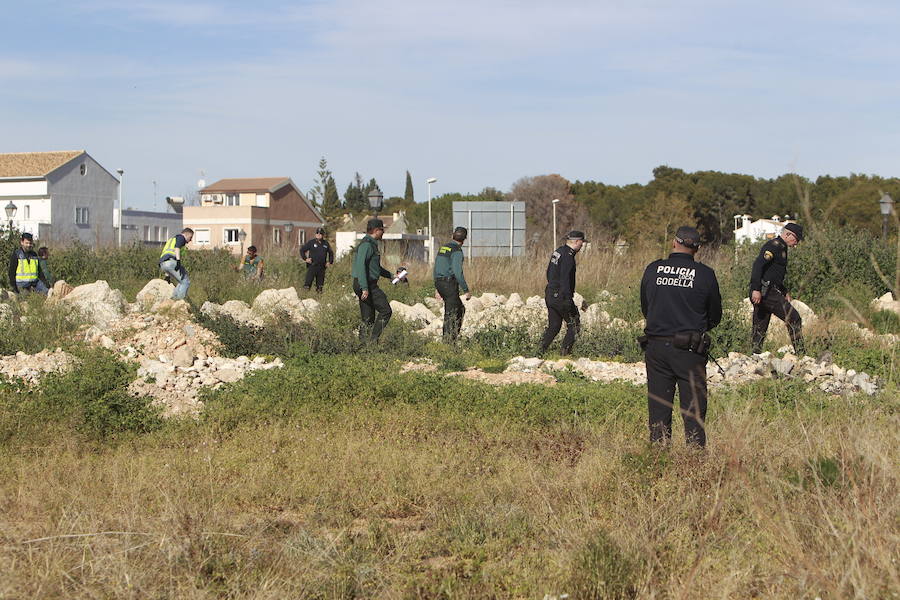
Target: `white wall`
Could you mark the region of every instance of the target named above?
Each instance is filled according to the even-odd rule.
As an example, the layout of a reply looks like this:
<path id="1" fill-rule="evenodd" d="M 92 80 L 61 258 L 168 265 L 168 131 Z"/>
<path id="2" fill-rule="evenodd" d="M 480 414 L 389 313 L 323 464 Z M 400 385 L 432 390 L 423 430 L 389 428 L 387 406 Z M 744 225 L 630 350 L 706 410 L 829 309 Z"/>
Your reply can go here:
<path id="1" fill-rule="evenodd" d="M 47 196 L 47 183 L 44 179 L 37 181 L 0 181 L 0 198 L 22 196 Z"/>

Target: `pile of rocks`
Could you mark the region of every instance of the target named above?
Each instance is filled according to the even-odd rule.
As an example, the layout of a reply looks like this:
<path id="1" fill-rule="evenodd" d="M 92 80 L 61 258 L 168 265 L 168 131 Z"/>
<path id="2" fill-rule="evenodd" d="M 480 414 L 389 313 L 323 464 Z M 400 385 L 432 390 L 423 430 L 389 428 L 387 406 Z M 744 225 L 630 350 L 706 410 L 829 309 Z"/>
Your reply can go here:
<path id="1" fill-rule="evenodd" d="M 47 373 L 59 373 L 67 371 L 72 368 L 76 361 L 74 357 L 66 353 L 60 347 L 53 350 L 43 350 L 31 356 L 22 352 L 0 358 L 0 374 L 6 379 L 12 381 L 21 381 L 30 386 L 36 385 Z"/>
<path id="2" fill-rule="evenodd" d="M 748 355 L 730 352 L 727 358 L 719 359 L 718 366 L 711 362 L 707 365 L 707 378 L 711 387 L 745 383 L 765 378 L 777 377 L 788 379 L 798 379 L 815 386 L 826 393 L 844 395 L 860 393 L 874 395 L 880 387 L 878 380 L 865 373 L 859 373 L 852 369 L 845 369 L 828 361 L 818 361 L 808 356 L 798 357 L 788 353 L 781 357 L 767 353 Z M 595 361 L 585 358 L 575 360 L 565 359 L 554 361 L 519 356 L 509 360 L 506 372 L 531 372 L 541 370 L 549 372 L 570 369 L 593 381 L 607 382 L 622 381 L 638 385 L 646 385 L 646 375 L 644 363 L 624 363 Z M 719 371 L 719 365 L 725 373 Z"/>
<path id="3" fill-rule="evenodd" d="M 250 372 L 284 367 L 281 359 L 277 358 L 270 362 L 262 357 L 257 357 L 252 360 L 245 356 L 232 359 L 216 356 L 196 357 L 188 362 L 189 353 L 185 352 L 180 354 L 176 349 L 176 361 L 171 361 L 166 355 L 161 355 L 159 359 L 143 358 L 137 373 L 138 377 L 129 387 L 129 391 L 136 396 L 152 397 L 164 408 L 164 416 L 197 415 L 202 405 L 198 397 L 202 388 L 207 387 L 217 388 L 226 383 L 233 383 L 242 379 Z"/>
<path id="4" fill-rule="evenodd" d="M 242 301 L 234 300 L 227 301 L 221 305 L 207 301 L 201 307 L 201 313 L 211 317 L 227 316 L 239 323 L 259 327 L 280 314 L 285 314 L 293 321 L 297 323 L 308 321 L 319 308 L 319 302 L 313 298 L 300 299 L 295 288 L 290 287 L 282 289 L 268 289 L 261 292 L 254 301 L 252 306 Z"/>

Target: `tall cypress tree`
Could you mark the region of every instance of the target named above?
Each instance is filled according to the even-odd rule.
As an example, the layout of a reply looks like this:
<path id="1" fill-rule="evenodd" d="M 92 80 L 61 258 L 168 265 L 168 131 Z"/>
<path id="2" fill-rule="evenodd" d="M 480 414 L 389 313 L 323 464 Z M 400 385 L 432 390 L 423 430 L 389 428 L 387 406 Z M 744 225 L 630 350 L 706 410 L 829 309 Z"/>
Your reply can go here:
<path id="1" fill-rule="evenodd" d="M 409 171 L 407 169 L 406 174 L 406 184 L 404 198 L 405 201 L 410 204 L 414 203 L 414 191 L 411 176 Z"/>

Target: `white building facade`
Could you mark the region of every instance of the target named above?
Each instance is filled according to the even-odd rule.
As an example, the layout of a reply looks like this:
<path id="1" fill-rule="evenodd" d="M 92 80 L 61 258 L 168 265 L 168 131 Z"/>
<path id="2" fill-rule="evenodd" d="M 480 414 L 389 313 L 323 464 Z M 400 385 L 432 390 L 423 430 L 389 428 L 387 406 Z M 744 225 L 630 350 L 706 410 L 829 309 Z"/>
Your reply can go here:
<path id="1" fill-rule="evenodd" d="M 0 154 L 0 207 L 15 206 L 14 215 L 11 220 L 13 228 L 33 234 L 43 244 L 68 244 L 76 241 L 93 247 L 110 245 L 114 242 L 113 211 L 118 193 L 119 180 L 84 151 Z M 10 220 L 3 211 L 2 216 L 4 223 L 8 224 Z"/>
<path id="2" fill-rule="evenodd" d="M 778 235 L 786 224 L 795 222 L 786 216 L 783 218 L 776 215 L 769 219 L 759 219 L 754 221 L 750 215 L 734 215 L 735 227 L 733 231 L 735 242 L 739 244 L 745 242 L 756 242 L 762 240 L 772 239 Z"/>

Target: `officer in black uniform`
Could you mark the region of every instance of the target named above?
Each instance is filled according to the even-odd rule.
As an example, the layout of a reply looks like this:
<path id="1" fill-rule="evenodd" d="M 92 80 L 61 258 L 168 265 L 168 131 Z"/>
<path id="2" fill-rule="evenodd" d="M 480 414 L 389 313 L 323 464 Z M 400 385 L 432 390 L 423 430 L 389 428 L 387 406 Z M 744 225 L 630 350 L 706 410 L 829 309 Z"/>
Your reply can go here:
<path id="1" fill-rule="evenodd" d="M 334 255 L 331 247 L 327 239 L 325 239 L 325 229 L 320 227 L 316 229 L 315 237 L 304 244 L 300 250 L 300 256 L 307 264 L 307 270 L 303 288 L 309 290 L 315 278 L 316 288 L 317 292 L 322 292 L 327 265 L 333 265 L 334 259 Z"/>
<path id="2" fill-rule="evenodd" d="M 650 441 L 668 443 L 671 438 L 672 413 L 676 383 L 679 391 L 680 410 L 683 416 L 686 442 L 705 447 L 706 437 L 704 426 L 707 406 L 706 366 L 709 337 L 707 332 L 720 323 L 722 315 L 721 296 L 715 272 L 709 267 L 695 261 L 694 257 L 700 245 L 700 234 L 694 227 L 684 226 L 677 230 L 672 252 L 667 259 L 657 260 L 646 267 L 641 283 L 641 309 L 646 320 L 645 335 L 639 339 L 644 350 L 648 385 L 648 402 Z"/>
<path id="3" fill-rule="evenodd" d="M 460 298 L 460 288 L 465 293 L 467 301 L 472 297 L 463 272 L 463 255 L 462 246 L 467 238 L 467 228 L 458 226 L 454 231 L 450 242 L 441 246 L 436 256 L 433 272 L 433 276 L 436 290 L 444 302 L 443 338 L 445 342 L 453 342 L 458 339 L 465 313 L 465 307 Z"/>
<path id="4" fill-rule="evenodd" d="M 779 236 L 765 243 L 761 248 L 752 268 L 750 287 L 750 299 L 754 306 L 752 322 L 752 344 L 754 353 L 761 353 L 771 316 L 774 315 L 785 322 L 795 352 L 802 355 L 806 352 L 802 337 L 802 320 L 799 314 L 791 304 L 791 297 L 784 284 L 787 268 L 787 250 L 797 245 L 803 238 L 802 226 L 795 223 L 787 223 Z"/>
<path id="5" fill-rule="evenodd" d="M 548 283 L 545 289 L 545 301 L 548 311 L 548 325 L 544 333 L 539 350 L 539 356 L 544 354 L 559 332 L 563 321 L 567 322 L 567 330 L 561 345 L 561 355 L 568 355 L 580 330 L 580 321 L 579 310 L 574 301 L 576 270 L 575 256 L 581 249 L 586 240 L 583 232 L 574 230 L 566 235 L 566 244 L 555 250 L 551 256 L 546 273 Z"/>

